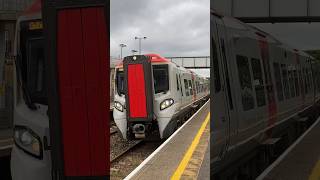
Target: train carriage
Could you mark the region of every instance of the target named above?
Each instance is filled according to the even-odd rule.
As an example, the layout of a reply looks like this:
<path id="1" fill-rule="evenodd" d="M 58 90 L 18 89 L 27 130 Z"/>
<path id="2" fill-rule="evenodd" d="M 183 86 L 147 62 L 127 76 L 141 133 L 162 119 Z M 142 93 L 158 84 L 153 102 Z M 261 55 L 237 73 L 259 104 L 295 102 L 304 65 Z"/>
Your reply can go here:
<path id="1" fill-rule="evenodd" d="M 259 146 L 269 139 L 284 138 L 292 139 L 293 116 L 306 112 L 319 100 L 319 79 L 317 75 L 319 72 L 319 63 L 314 58 L 300 50 L 291 48 L 282 43 L 272 36 L 254 27 L 250 26 L 230 17 L 224 16 L 212 10 L 211 13 L 211 60 L 212 68 L 211 72 L 212 84 L 211 82 L 212 96 L 211 107 L 213 111 L 211 114 L 211 169 L 212 176 L 226 170 L 225 168 L 242 159 L 250 157 L 250 153 L 254 154 Z"/>
<path id="2" fill-rule="evenodd" d="M 179 66 L 160 56 L 155 54 L 148 54 L 144 56 L 131 56 L 124 59 L 124 61 L 130 61 L 134 62 L 133 58 L 145 58 L 141 62 L 142 64 L 150 60 L 151 69 L 149 70 L 144 65 L 143 72 L 147 72 L 146 76 L 150 76 L 152 78 L 145 81 L 146 86 L 151 85 L 149 88 L 142 88 L 142 91 L 147 93 L 141 95 L 139 92 L 130 91 L 130 83 L 135 84 L 144 81 L 143 74 L 132 74 L 126 75 L 130 70 L 128 66 L 127 73 L 125 72 L 124 63 L 122 63 L 116 67 L 115 84 L 115 95 L 114 99 L 115 103 L 115 108 L 113 112 L 114 120 L 122 134 L 123 138 L 127 139 L 136 138 L 144 138 L 150 135 L 154 130 L 158 130 L 160 138 L 168 138 L 177 128 L 181 124 L 184 117 L 189 111 L 202 104 L 209 96 L 209 79 L 197 75 L 191 71 Z M 143 120 L 139 115 L 139 119 L 133 120 L 132 113 L 137 109 L 141 110 L 146 105 L 145 96 L 151 96 L 152 102 L 147 105 L 153 108 L 146 110 L 146 113 L 150 113 L 152 117 L 149 120 L 146 116 Z M 133 103 L 132 97 L 140 98 L 139 103 Z M 139 81 L 134 80 L 133 76 L 138 76 Z M 150 91 L 149 95 L 146 94 Z"/>

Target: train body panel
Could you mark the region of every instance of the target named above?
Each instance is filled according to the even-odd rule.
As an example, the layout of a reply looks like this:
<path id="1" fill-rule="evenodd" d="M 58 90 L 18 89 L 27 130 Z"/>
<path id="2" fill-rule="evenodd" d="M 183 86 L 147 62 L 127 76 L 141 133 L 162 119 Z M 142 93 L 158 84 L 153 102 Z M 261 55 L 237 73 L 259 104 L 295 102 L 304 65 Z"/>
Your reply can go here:
<path id="1" fill-rule="evenodd" d="M 218 167 L 213 169 L 213 173 L 242 157 L 240 156 L 251 151 L 260 143 L 266 139 L 276 134 L 282 134 L 279 131 L 279 124 L 286 124 L 291 116 L 314 104 L 319 94 L 319 88 L 314 87 L 315 82 L 319 82 L 319 78 L 313 75 L 319 72 L 319 63 L 315 62 L 312 57 L 301 51 L 289 47 L 283 44 L 270 35 L 256 28 L 243 23 L 235 19 L 217 14 L 214 10 L 211 13 L 211 63 L 214 69 L 211 73 L 213 97 L 211 105 L 213 111 L 211 114 L 211 157 L 212 167 Z"/>
<path id="2" fill-rule="evenodd" d="M 152 80 L 146 83 L 153 83 L 153 118 L 151 126 L 157 126 L 160 134 L 160 138 L 167 138 L 174 132 L 183 114 L 194 105 L 200 102 L 201 99 L 205 99 L 209 94 L 208 80 L 193 73 L 193 72 L 180 67 L 157 55 L 153 54 L 147 55 L 152 63 Z M 129 135 L 134 135 L 136 138 L 138 134 L 144 137 L 149 131 L 148 125 L 140 122 L 133 122 L 132 126 L 136 126 L 135 124 L 141 124 L 148 132 L 133 133 L 135 130 L 130 127 L 127 117 L 127 110 L 125 107 L 126 102 L 125 93 L 123 89 L 125 81 L 123 74 L 123 63 L 116 67 L 116 75 L 115 98 L 114 96 L 115 103 L 115 107 L 113 115 L 114 116 L 114 120 L 122 134 L 123 138 L 127 139 Z"/>

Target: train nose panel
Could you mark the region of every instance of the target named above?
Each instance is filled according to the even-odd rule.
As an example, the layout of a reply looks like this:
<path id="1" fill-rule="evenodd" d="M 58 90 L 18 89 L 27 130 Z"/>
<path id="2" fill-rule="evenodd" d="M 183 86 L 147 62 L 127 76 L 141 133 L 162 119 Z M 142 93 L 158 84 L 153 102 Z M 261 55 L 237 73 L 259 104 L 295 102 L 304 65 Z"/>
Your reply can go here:
<path id="1" fill-rule="evenodd" d="M 152 71 L 150 57 L 141 55 L 137 56 L 131 56 L 125 57 L 123 65 L 124 65 L 125 83 L 125 88 L 127 89 L 126 94 L 127 119 L 129 123 L 136 122 L 151 122 L 153 117 L 153 90 L 152 75 Z"/>

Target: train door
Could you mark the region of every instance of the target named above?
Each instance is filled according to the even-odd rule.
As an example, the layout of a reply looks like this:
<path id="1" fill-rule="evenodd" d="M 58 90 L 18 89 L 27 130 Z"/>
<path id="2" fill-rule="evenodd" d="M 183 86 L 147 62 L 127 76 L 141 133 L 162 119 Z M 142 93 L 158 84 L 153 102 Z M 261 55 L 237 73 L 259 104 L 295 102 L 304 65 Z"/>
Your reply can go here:
<path id="1" fill-rule="evenodd" d="M 212 91 L 211 100 L 211 108 L 213 112 L 211 112 L 211 148 L 211 156 L 213 162 L 215 162 L 222 158 L 225 152 L 227 145 L 229 137 L 229 120 L 227 104 L 227 95 L 223 64 L 222 60 L 223 61 L 220 47 L 219 38 L 219 34 L 217 26 L 217 22 L 222 25 L 222 20 L 214 15 L 211 19 L 211 51 L 211 77 L 213 77 L 213 83 L 211 83 L 213 87 L 211 90 Z"/>
<path id="2" fill-rule="evenodd" d="M 265 80 L 267 91 L 268 111 L 269 116 L 268 121 L 268 127 L 273 125 L 275 122 L 276 121 L 277 107 L 275 96 L 274 86 L 272 80 L 270 60 L 269 47 L 266 37 L 258 33 L 257 33 L 259 40 L 259 45 L 260 51 L 263 67 L 265 74 Z M 272 130 L 271 130 L 267 132 L 268 137 L 269 136 L 272 134 Z"/>
<path id="3" fill-rule="evenodd" d="M 182 93 L 182 89 L 180 77 L 180 71 L 181 70 L 177 69 L 176 78 L 176 86 L 177 94 L 176 92 L 178 102 L 181 102 L 180 107 L 182 107 L 182 98 L 183 94 Z"/>

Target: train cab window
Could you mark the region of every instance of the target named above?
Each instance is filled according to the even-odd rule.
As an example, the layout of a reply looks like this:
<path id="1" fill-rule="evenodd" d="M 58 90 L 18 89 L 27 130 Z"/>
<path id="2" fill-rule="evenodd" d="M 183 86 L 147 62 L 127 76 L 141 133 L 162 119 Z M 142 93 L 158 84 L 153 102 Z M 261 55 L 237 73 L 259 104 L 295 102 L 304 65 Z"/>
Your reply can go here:
<path id="1" fill-rule="evenodd" d="M 118 70 L 116 72 L 116 90 L 118 94 L 119 96 L 120 94 L 120 96 L 125 94 L 124 81 L 124 72 L 121 70 L 122 71 Z"/>
<path id="2" fill-rule="evenodd" d="M 47 97 L 46 80 L 44 62 L 44 43 L 42 37 L 41 39 L 37 38 L 39 39 L 29 39 L 27 42 L 27 84 L 26 84 L 30 94 L 33 103 L 47 104 Z"/>
<path id="3" fill-rule="evenodd" d="M 255 89 L 257 105 L 259 107 L 264 106 L 266 103 L 265 94 L 264 83 L 262 71 L 261 64 L 259 59 L 252 58 L 251 61 L 251 67 L 253 74 L 254 89 Z"/>
<path id="4" fill-rule="evenodd" d="M 20 45 L 19 47 L 16 61 L 17 65 L 17 71 L 22 77 L 18 79 L 22 89 L 23 93 L 23 97 L 27 106 L 31 109 L 38 109 L 35 105 L 36 103 L 46 105 L 48 104 L 47 97 L 47 87 L 45 67 L 44 46 L 43 34 L 42 29 L 30 30 L 29 25 L 30 21 L 24 21 L 20 24 L 21 26 L 20 33 Z"/>
<path id="5" fill-rule="evenodd" d="M 213 75 L 214 85 L 215 93 L 216 93 L 220 92 L 221 88 L 220 76 L 219 69 L 218 55 L 216 43 L 214 39 L 212 37 L 211 44 L 212 47 L 211 52 L 212 53 L 211 58 L 213 69 Z"/>
<path id="6" fill-rule="evenodd" d="M 250 71 L 248 58 L 243 56 L 238 55 L 236 56 L 237 62 L 238 72 L 240 84 L 241 92 L 241 96 L 243 108 L 244 111 L 247 111 L 254 108 L 255 105 L 254 100 L 252 87 L 252 83 Z"/>
<path id="7" fill-rule="evenodd" d="M 300 89 L 298 77 L 297 70 L 294 70 L 293 73 L 294 79 L 296 90 L 296 96 L 300 96 Z"/>
<path id="8" fill-rule="evenodd" d="M 275 83 L 276 81 L 277 96 L 279 101 L 283 101 L 284 97 L 283 92 L 282 80 L 280 68 L 279 63 L 273 63 L 274 73 Z"/>
<path id="9" fill-rule="evenodd" d="M 185 79 L 184 78 L 185 92 L 186 96 L 189 96 L 189 88 L 188 81 Z"/>
<path id="10" fill-rule="evenodd" d="M 165 65 L 153 65 L 153 74 L 154 86 L 155 94 L 160 93 L 167 93 L 165 92 L 169 91 L 169 79 L 168 66 L 167 64 Z"/>
<path id="11" fill-rule="evenodd" d="M 290 93 L 288 76 L 287 67 L 285 64 L 281 64 L 282 77 L 284 89 L 284 96 L 287 98 L 285 99 L 289 99 L 290 97 Z"/>

